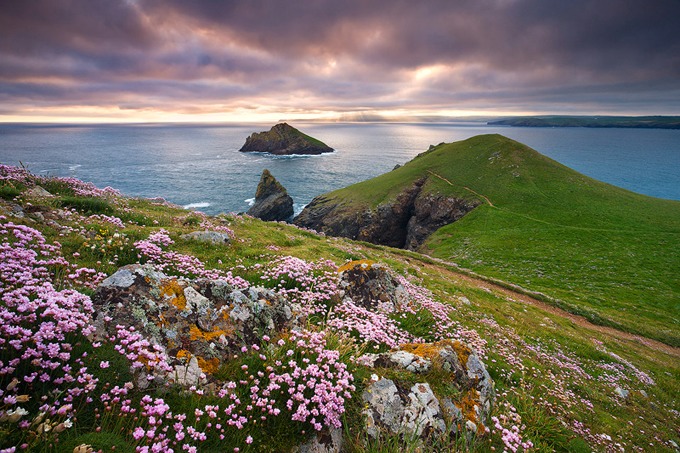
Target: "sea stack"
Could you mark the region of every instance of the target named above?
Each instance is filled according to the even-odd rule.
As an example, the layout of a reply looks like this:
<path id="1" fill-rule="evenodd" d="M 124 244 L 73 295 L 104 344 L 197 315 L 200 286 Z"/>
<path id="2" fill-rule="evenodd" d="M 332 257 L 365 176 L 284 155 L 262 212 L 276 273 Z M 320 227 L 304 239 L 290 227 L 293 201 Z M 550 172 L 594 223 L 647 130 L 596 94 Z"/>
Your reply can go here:
<path id="1" fill-rule="evenodd" d="M 257 188 L 255 201 L 254 205 L 246 213 L 250 215 L 266 221 L 287 221 L 291 219 L 294 213 L 293 204 L 293 199 L 288 195 L 286 190 L 274 177 L 266 168 L 262 174 Z"/>
<path id="2" fill-rule="evenodd" d="M 303 133 L 297 129 L 285 123 L 279 123 L 271 128 L 269 131 L 254 133 L 247 138 L 245 143 L 240 150 L 242 152 L 264 152 L 276 155 L 316 155 L 324 153 L 333 152 L 333 148 L 318 140 Z"/>

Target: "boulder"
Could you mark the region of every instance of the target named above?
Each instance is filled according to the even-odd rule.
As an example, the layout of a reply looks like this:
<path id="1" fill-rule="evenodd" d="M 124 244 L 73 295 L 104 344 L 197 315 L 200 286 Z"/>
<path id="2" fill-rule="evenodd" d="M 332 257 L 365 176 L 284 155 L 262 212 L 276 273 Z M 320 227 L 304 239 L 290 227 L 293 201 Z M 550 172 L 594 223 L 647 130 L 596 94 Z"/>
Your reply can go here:
<path id="1" fill-rule="evenodd" d="M 369 263 L 356 264 L 352 262 L 342 267 L 339 288 L 344 291 L 343 297 L 349 297 L 354 303 L 367 309 L 375 309 L 378 304 L 390 304 L 394 307 L 399 307 L 408 302 L 409 297 L 402 285 L 396 280 L 384 265 Z"/>
<path id="2" fill-rule="evenodd" d="M 290 220 L 293 216 L 294 212 L 293 205 L 293 200 L 288 194 L 286 190 L 274 177 L 266 168 L 262 174 L 257 189 L 254 205 L 248 210 L 247 214 L 268 221 L 283 221 Z"/>
<path id="3" fill-rule="evenodd" d="M 299 311 L 290 302 L 268 289 L 253 287 L 244 290 L 236 289 L 223 280 L 198 279 L 191 281 L 165 275 L 150 265 L 135 264 L 122 267 L 100 284 L 92 298 L 95 309 L 94 320 L 98 335 L 104 339 L 116 334 L 116 326 L 132 327 L 153 345 L 159 346 L 168 356 L 176 372 L 172 380 L 185 384 L 195 384 L 202 372 L 210 380 L 221 364 L 245 345 L 259 344 L 262 336 L 291 328 L 299 322 L 295 314 Z"/>
<path id="4" fill-rule="evenodd" d="M 460 433 L 483 434 L 487 431 L 486 425 L 495 397 L 494 384 L 483 363 L 471 348 L 460 341 L 446 340 L 428 344 L 404 344 L 397 350 L 379 354 L 368 354 L 362 358 L 362 363 L 368 364 L 378 371 L 392 369 L 409 371 L 415 374 L 416 384 L 398 383 L 375 374 L 363 394 L 365 404 L 366 430 L 370 437 L 378 438 L 381 431 L 396 434 L 414 435 L 422 438 L 444 434 L 449 430 L 452 434 Z M 454 397 L 437 395 L 426 380 L 427 374 L 433 371 L 442 380 L 442 371 L 449 377 L 438 383 L 451 387 L 450 391 L 442 392 L 448 395 L 458 395 Z"/>
<path id="5" fill-rule="evenodd" d="M 285 123 L 281 123 L 274 126 L 268 131 L 258 133 L 254 133 L 247 138 L 245 143 L 240 150 L 242 152 L 264 152 L 279 155 L 316 155 L 335 151 L 331 147 L 320 141 L 303 133 L 295 128 Z"/>
<path id="6" fill-rule="evenodd" d="M 181 239 L 188 240 L 192 240 L 200 242 L 204 242 L 214 244 L 225 244 L 230 242 L 231 238 L 227 233 L 223 233 L 214 231 L 196 231 L 181 235 Z"/>

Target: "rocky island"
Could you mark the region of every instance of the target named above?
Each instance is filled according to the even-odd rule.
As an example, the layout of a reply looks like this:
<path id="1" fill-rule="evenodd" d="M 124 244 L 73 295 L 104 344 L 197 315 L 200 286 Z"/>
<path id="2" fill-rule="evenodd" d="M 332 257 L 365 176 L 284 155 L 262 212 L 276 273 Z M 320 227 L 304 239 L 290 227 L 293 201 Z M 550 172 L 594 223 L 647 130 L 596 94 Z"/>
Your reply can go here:
<path id="1" fill-rule="evenodd" d="M 288 194 L 286 190 L 266 168 L 262 173 L 260 181 L 257 187 L 255 201 L 254 205 L 248 210 L 248 214 L 259 219 L 269 221 L 283 221 L 291 219 L 294 213 L 293 204 L 293 200 Z"/>
<path id="2" fill-rule="evenodd" d="M 321 141 L 305 134 L 286 123 L 279 123 L 267 131 L 252 134 L 247 138 L 245 143 L 240 150 L 240 152 L 264 152 L 276 155 L 317 155 L 334 151 L 335 150 Z"/>

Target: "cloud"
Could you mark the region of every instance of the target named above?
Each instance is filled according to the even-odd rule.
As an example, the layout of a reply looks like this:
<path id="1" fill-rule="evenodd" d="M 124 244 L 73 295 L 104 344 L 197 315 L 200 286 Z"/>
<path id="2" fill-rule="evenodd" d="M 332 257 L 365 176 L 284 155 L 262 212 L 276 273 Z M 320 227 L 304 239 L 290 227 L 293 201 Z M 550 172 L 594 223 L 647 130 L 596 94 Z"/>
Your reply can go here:
<path id="1" fill-rule="evenodd" d="M 117 1 L 99 0 L 27 0 L 5 4 L 0 12 L 0 97 L 7 110 L 27 111 L 64 106 L 122 107 L 127 110 L 204 112 L 240 109 L 247 105 L 285 112 L 300 110 L 358 112 L 386 109 L 437 110 L 451 108 L 551 111 L 678 113 L 680 84 L 680 4 L 675 0 L 615 0 L 554 2 L 542 0 L 450 0 L 414 1 L 313 0 L 282 3 L 276 0 L 227 1 L 139 0 Z"/>

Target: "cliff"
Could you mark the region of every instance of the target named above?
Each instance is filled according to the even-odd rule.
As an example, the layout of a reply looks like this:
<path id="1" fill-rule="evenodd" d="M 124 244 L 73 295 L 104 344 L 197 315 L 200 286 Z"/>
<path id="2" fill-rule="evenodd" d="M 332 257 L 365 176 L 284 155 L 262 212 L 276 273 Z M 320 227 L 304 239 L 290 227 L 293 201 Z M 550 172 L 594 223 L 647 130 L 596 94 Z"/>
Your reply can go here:
<path id="1" fill-rule="evenodd" d="M 339 236 L 399 248 L 417 250 L 429 236 L 441 227 L 458 220 L 479 205 L 479 201 L 428 193 L 422 189 L 428 178 L 424 177 L 401 191 L 394 200 L 380 205 L 375 208 L 352 209 L 343 204 L 335 204 L 329 199 L 323 196 L 316 197 L 293 222 L 297 225 L 316 230 L 334 236 Z"/>
<path id="2" fill-rule="evenodd" d="M 254 133 L 247 138 L 245 143 L 240 150 L 242 152 L 264 152 L 279 155 L 316 155 L 335 151 L 330 147 L 321 141 L 303 133 L 297 129 L 285 123 L 281 123 L 272 127 L 269 131 Z"/>

